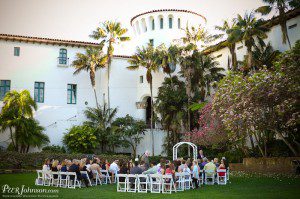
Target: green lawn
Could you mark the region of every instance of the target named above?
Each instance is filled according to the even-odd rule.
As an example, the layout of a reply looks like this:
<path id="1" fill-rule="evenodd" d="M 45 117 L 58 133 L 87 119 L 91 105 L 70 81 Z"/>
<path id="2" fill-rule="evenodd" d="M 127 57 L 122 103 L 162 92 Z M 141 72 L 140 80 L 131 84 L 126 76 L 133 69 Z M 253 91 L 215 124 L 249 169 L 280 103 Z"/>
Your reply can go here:
<path id="1" fill-rule="evenodd" d="M 149 193 L 145 194 L 131 193 L 116 193 L 116 185 L 103 185 L 101 186 L 77 189 L 70 189 L 51 187 L 50 189 L 59 189 L 59 194 L 48 194 L 48 196 L 58 196 L 58 198 L 85 198 L 112 199 L 116 198 L 127 199 L 131 199 L 140 198 L 144 199 L 153 198 L 162 198 L 166 199 L 171 198 L 185 199 L 186 198 L 190 199 L 199 198 L 217 198 L 221 199 L 226 198 L 269 198 L 278 198 L 282 199 L 289 198 L 299 198 L 300 192 L 300 178 L 257 177 L 246 177 L 231 177 L 231 183 L 224 186 L 213 185 L 215 186 L 203 186 L 198 190 L 191 190 L 170 194 L 153 194 Z M 3 185 L 7 184 L 11 187 L 15 187 L 24 185 L 31 188 L 45 188 L 49 190 L 49 187 L 35 186 L 34 182 L 36 175 L 33 173 L 28 173 L 24 174 L 0 174 L 1 195 L 3 192 Z M 3 198 L 2 194 L 0 198 Z"/>

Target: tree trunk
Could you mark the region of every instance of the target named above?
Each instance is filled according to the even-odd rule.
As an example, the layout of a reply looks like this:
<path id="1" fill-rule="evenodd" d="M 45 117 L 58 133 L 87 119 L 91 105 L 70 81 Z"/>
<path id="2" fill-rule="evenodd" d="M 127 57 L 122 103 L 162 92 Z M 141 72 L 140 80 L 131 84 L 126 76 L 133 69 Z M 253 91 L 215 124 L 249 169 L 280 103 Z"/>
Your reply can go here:
<path id="1" fill-rule="evenodd" d="M 254 135 L 254 136 L 256 140 L 257 144 L 257 145 L 262 156 L 265 157 L 264 153 L 259 143 L 260 141 L 257 136 L 255 132 Z"/>
<path id="2" fill-rule="evenodd" d="M 235 49 L 235 44 L 232 44 L 229 49 L 231 54 L 232 60 L 232 69 L 233 71 L 237 71 L 237 59 Z"/>
<path id="3" fill-rule="evenodd" d="M 253 138 L 251 134 L 247 131 L 250 141 L 252 149 L 254 149 L 255 148 Z"/>
<path id="4" fill-rule="evenodd" d="M 186 81 L 187 79 L 186 91 L 188 98 L 187 112 L 188 118 L 188 124 L 187 129 L 189 133 L 191 130 L 191 118 L 190 111 L 189 107 L 191 103 L 191 70 L 189 67 L 187 70 Z M 190 158 L 190 149 L 189 145 L 187 145 L 188 149 L 188 155 Z M 189 137 L 189 141 L 191 141 L 191 137 Z"/>
<path id="5" fill-rule="evenodd" d="M 294 148 L 284 137 L 282 133 L 276 130 L 274 130 L 284 142 L 289 148 L 293 153 L 295 156 L 300 155 L 298 153 Z"/>
<path id="6" fill-rule="evenodd" d="M 95 99 L 97 108 L 99 109 L 99 106 L 97 97 L 95 85 L 96 85 L 95 78 L 95 68 L 93 64 L 90 69 L 90 78 L 93 90 L 94 90 Z"/>
<path id="7" fill-rule="evenodd" d="M 153 115 L 154 117 L 153 112 L 153 90 L 152 79 L 152 75 L 151 77 L 150 84 L 150 88 L 151 102 L 151 106 L 150 110 L 151 112 L 150 125 L 151 125 L 150 129 L 151 133 L 152 145 L 152 156 L 154 156 L 154 139 L 153 124 Z"/>
<path id="8" fill-rule="evenodd" d="M 12 127 L 9 127 L 11 139 L 12 141 L 13 147 L 15 150 L 16 151 L 17 150 L 16 147 L 15 143 L 13 138 Z"/>
<path id="9" fill-rule="evenodd" d="M 286 41 L 288 41 L 288 44 L 290 49 L 292 48 L 291 45 L 290 40 L 288 35 L 288 31 L 286 21 L 286 17 L 285 8 L 281 6 L 279 8 L 279 18 L 282 35 L 282 43 L 285 44 L 286 44 Z"/>
<path id="10" fill-rule="evenodd" d="M 247 61 L 247 70 L 250 70 L 252 67 L 252 46 L 251 45 L 247 45 L 247 56 L 248 54 Z"/>

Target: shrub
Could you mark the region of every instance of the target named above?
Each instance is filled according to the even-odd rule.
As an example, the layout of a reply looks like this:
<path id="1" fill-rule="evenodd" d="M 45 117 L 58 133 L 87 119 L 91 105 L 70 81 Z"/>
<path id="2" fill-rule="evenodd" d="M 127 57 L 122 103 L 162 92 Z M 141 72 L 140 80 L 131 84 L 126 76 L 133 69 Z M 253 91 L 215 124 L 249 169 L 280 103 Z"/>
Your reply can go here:
<path id="1" fill-rule="evenodd" d="M 66 153 L 66 151 L 65 147 L 57 145 L 50 145 L 52 146 L 47 146 L 42 148 L 43 153 L 44 152 L 53 153 Z"/>
<path id="2" fill-rule="evenodd" d="M 8 151 L 6 152 L 0 152 L 0 169 L 32 169 L 41 168 L 42 165 L 45 159 L 57 159 L 61 161 L 61 160 L 68 159 L 80 159 L 84 157 L 91 157 L 86 154 L 76 154 L 54 153 L 45 152 L 33 153 L 29 153 L 23 154 L 25 153 L 12 152 Z M 99 160 L 106 160 L 106 159 L 110 162 L 112 162 L 117 159 L 121 161 L 127 161 L 130 159 L 129 156 L 123 155 L 102 154 L 100 155 L 95 155 L 101 159 Z"/>

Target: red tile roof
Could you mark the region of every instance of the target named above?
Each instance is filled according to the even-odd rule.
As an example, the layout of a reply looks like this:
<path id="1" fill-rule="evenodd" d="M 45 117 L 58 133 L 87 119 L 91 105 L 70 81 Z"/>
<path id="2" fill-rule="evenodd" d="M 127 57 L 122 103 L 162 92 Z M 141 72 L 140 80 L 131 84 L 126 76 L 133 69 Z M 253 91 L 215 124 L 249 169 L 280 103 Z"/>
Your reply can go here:
<path id="1" fill-rule="evenodd" d="M 98 43 L 89 42 L 79 41 L 69 40 L 55 39 L 51 38 L 35 37 L 18 35 L 6 34 L 0 34 L 0 40 L 11 41 L 25 42 L 28 43 L 28 42 L 44 44 L 49 45 L 69 46 L 74 47 L 94 47 L 98 46 Z M 114 57 L 119 58 L 130 58 L 130 56 L 124 55 L 114 55 Z"/>
<path id="2" fill-rule="evenodd" d="M 192 11 L 180 9 L 161 9 L 157 10 L 153 10 L 142 13 L 135 16 L 130 20 L 130 24 L 132 25 L 132 21 L 138 17 L 146 14 L 158 12 L 170 11 L 175 12 L 182 12 L 189 13 L 202 17 L 206 22 L 206 18 L 202 15 L 198 13 Z"/>

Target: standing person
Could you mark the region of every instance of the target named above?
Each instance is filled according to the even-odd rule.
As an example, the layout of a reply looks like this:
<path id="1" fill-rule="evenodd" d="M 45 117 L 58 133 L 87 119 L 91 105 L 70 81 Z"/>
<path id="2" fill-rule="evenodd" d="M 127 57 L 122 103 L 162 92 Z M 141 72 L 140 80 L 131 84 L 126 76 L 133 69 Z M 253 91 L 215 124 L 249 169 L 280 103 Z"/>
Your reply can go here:
<path id="1" fill-rule="evenodd" d="M 148 169 L 150 165 L 149 164 L 149 157 L 150 153 L 147 149 L 143 155 L 142 154 L 141 161 L 144 161 L 145 163 L 146 169 Z"/>
<path id="2" fill-rule="evenodd" d="M 198 165 L 197 161 L 193 161 L 192 170 L 192 176 L 193 182 L 194 184 L 196 189 L 198 189 L 199 185 L 198 186 L 199 175 L 200 169 Z"/>
<path id="3" fill-rule="evenodd" d="M 198 154 L 197 159 L 203 159 L 205 157 L 203 153 L 203 151 L 204 150 L 200 149 Z"/>

